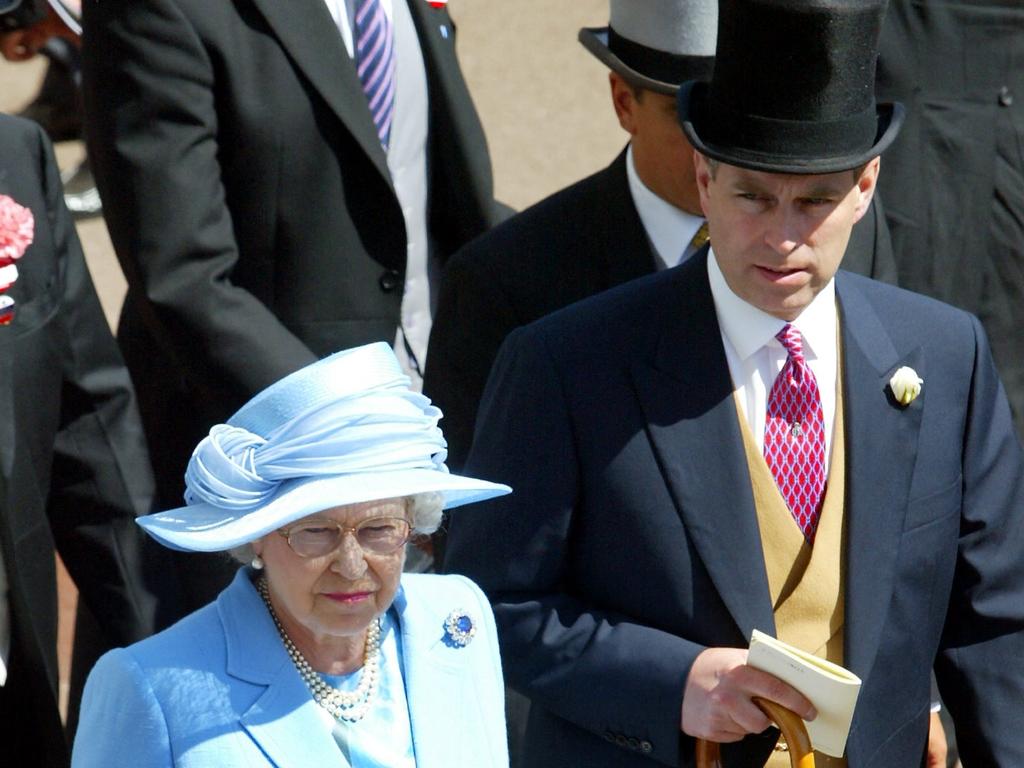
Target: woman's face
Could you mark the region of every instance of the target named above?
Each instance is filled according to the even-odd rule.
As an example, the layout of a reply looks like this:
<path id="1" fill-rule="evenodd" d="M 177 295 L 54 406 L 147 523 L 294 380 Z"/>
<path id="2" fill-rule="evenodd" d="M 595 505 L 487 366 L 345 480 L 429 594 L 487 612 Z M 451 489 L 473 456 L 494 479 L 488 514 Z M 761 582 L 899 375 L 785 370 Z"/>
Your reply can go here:
<path id="1" fill-rule="evenodd" d="M 331 645 L 359 640 L 370 623 L 389 608 L 396 594 L 404 561 L 404 545 L 385 555 L 364 551 L 351 531 L 344 532 L 336 549 L 325 555 L 314 557 L 300 557 L 290 546 L 286 537 L 276 530 L 253 543 L 254 552 L 263 559 L 273 606 L 285 630 L 299 648 L 323 650 Z M 351 529 L 373 518 L 408 518 L 406 499 L 399 498 L 332 507 L 287 526 L 290 531 L 317 521 L 333 521 Z M 369 523 L 371 531 L 379 527 Z"/>

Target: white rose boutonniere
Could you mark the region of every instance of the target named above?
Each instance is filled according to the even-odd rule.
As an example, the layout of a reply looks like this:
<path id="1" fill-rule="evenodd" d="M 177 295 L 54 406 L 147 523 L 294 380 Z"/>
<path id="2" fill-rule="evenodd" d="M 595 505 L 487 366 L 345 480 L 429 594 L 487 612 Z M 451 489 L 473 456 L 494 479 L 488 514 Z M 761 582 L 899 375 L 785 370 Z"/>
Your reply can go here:
<path id="1" fill-rule="evenodd" d="M 897 402 L 906 407 L 917 398 L 921 391 L 923 382 L 915 370 L 907 366 L 903 366 L 896 370 L 888 383 Z"/>

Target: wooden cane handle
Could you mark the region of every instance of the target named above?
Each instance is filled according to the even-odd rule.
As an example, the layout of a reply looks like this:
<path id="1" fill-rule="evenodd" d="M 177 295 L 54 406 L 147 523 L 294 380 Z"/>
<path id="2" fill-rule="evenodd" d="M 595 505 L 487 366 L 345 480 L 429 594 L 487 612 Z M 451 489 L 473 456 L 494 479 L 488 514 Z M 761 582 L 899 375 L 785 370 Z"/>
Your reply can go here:
<path id="1" fill-rule="evenodd" d="M 814 768 L 814 757 L 809 737 L 803 720 L 791 711 L 772 701 L 757 697 L 752 700 L 781 730 L 789 749 L 792 768 Z M 722 768 L 720 744 L 702 739 L 698 739 L 696 745 L 696 768 Z"/>

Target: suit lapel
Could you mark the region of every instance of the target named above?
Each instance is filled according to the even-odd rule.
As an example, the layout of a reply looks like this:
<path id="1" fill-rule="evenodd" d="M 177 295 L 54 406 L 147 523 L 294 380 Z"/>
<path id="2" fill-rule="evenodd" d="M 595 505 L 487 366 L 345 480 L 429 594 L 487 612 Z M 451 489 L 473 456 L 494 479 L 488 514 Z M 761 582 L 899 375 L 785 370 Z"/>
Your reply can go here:
<path id="1" fill-rule="evenodd" d="M 323 0 L 253 0 L 289 56 L 347 128 L 388 184 L 392 184 L 385 153 L 381 145 L 352 59 L 348 54 L 340 34 Z"/>
<path id="2" fill-rule="evenodd" d="M 908 365 L 926 378 L 920 349 L 901 356 L 873 308 L 857 285 L 839 275 L 836 282 L 842 332 L 847 466 L 847 503 L 848 547 L 847 551 L 845 665 L 861 677 L 867 676 L 874 659 L 892 592 L 895 567 L 917 450 L 919 428 L 925 393 L 905 409 L 895 404 L 887 383 L 897 367 Z"/>
<path id="3" fill-rule="evenodd" d="M 484 757 L 473 748 L 476 743 L 474 734 L 460 732 L 458 726 L 476 720 L 471 715 L 462 713 L 466 705 L 463 678 L 469 671 L 463 662 L 469 656 L 464 650 L 444 645 L 443 615 L 436 615 L 429 594 L 421 590 L 410 598 L 411 580 L 406 578 L 394 602 L 401 630 L 402 658 L 416 760 L 418 765 L 465 764 L 478 764 Z"/>
<path id="4" fill-rule="evenodd" d="M 774 634 L 774 623 L 751 486 L 733 396 L 733 388 L 706 274 L 706 250 L 673 272 L 675 279 L 669 283 L 674 294 L 670 300 L 651 302 L 660 311 L 657 342 L 650 359 L 638 359 L 632 371 L 654 451 L 687 532 L 742 636 L 747 638 L 754 627 Z"/>

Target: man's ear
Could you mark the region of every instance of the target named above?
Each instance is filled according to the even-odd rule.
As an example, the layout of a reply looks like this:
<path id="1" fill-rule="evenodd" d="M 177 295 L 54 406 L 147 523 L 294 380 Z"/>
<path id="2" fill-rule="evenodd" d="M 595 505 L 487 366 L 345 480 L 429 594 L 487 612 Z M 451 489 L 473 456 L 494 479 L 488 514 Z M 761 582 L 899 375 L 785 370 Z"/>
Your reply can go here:
<path id="1" fill-rule="evenodd" d="M 633 88 L 623 77 L 614 72 L 609 72 L 609 81 L 614 108 L 620 125 L 623 129 L 632 136 L 636 133 L 637 129 L 635 117 L 636 99 Z"/>
<path id="2" fill-rule="evenodd" d="M 707 203 L 709 192 L 709 186 L 712 181 L 711 169 L 706 157 L 694 148 L 693 153 L 693 163 L 694 167 L 696 184 L 699 195 L 701 207 L 706 218 L 708 208 Z"/>
<path id="3" fill-rule="evenodd" d="M 868 210 L 876 188 L 878 175 L 880 171 L 880 157 L 875 157 L 865 166 L 857 180 L 857 187 L 859 196 L 856 210 L 854 223 L 860 220 Z"/>

